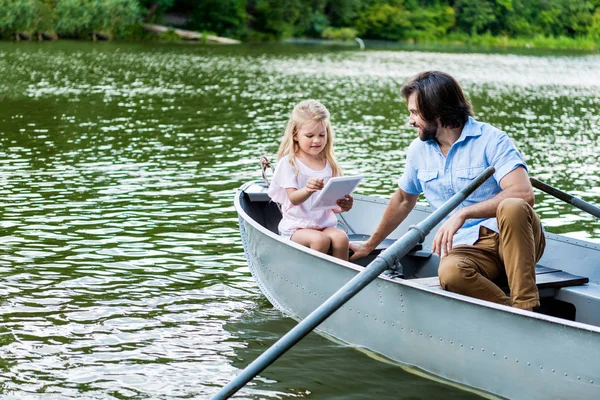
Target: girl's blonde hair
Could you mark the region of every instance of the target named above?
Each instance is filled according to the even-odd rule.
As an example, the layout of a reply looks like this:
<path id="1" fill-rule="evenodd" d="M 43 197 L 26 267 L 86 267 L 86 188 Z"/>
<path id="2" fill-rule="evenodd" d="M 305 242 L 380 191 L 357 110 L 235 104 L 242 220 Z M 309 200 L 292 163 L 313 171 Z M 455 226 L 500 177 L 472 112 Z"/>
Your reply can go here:
<path id="1" fill-rule="evenodd" d="M 301 125 L 310 121 L 319 121 L 323 123 L 327 136 L 327 142 L 323 151 L 319 154 L 328 161 L 332 169 L 332 176 L 342 176 L 342 171 L 335 158 L 333 150 L 333 143 L 334 135 L 331 127 L 330 118 L 330 114 L 326 107 L 317 100 L 304 100 L 295 106 L 292 112 L 283 136 L 278 152 L 278 159 L 289 156 L 289 162 L 294 168 L 297 175 L 298 169 L 294 159 L 299 149 L 298 143 L 294 140 Z"/>

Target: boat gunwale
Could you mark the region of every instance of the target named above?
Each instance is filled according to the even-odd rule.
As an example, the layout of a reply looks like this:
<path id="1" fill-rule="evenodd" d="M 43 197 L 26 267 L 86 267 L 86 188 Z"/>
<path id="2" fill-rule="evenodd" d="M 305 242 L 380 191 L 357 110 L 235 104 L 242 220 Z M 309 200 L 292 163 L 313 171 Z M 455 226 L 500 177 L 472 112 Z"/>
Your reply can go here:
<path id="1" fill-rule="evenodd" d="M 523 310 L 517 308 L 485 301 L 451 292 L 444 290 L 440 291 L 418 283 L 411 282 L 411 279 L 397 279 L 384 276 L 380 274 L 377 278 L 399 285 L 403 285 L 435 295 L 473 304 L 484 307 L 504 312 L 508 312 L 521 315 L 528 318 L 533 318 L 542 321 L 563 326 L 595 333 L 600 333 L 600 327 L 593 325 L 532 312 Z M 266 228 L 256 221 L 242 208 L 240 198 L 247 187 L 255 183 L 260 183 L 260 181 L 251 181 L 244 184 L 236 190 L 234 200 L 234 207 L 241 218 L 263 234 L 274 240 L 321 259 L 358 272 L 365 270 L 362 266 L 336 258 L 301 245 L 284 238 Z M 385 200 L 373 196 L 357 195 L 353 195 L 355 199 L 377 203 L 388 204 Z M 587 243 L 579 239 L 574 239 L 564 240 L 559 235 L 545 232 L 552 239 L 556 239 L 571 244 L 582 245 L 571 241 Z M 427 211 L 431 208 L 424 206 L 418 205 L 414 207 L 420 211 Z M 590 246 L 581 246 L 584 247 L 589 247 L 596 250 L 600 250 L 600 246 L 589 242 Z"/>

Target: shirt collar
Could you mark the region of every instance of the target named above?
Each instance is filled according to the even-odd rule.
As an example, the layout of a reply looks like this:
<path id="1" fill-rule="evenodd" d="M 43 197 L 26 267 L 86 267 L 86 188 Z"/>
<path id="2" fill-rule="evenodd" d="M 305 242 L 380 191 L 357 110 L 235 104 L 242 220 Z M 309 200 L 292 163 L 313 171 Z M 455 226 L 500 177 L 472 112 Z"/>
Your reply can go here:
<path id="1" fill-rule="evenodd" d="M 473 137 L 482 135 L 481 128 L 481 123 L 478 123 L 473 117 L 469 116 L 468 119 L 462 129 L 461 134 L 455 144 L 464 141 L 468 137 Z M 438 145 L 436 139 L 426 141 L 426 143 L 432 146 L 437 147 Z"/>
<path id="2" fill-rule="evenodd" d="M 481 129 L 481 124 L 476 121 L 470 115 L 467 121 L 463 127 L 461 134 L 459 138 L 456 143 L 463 141 L 468 137 L 475 136 L 479 136 L 482 134 Z"/>

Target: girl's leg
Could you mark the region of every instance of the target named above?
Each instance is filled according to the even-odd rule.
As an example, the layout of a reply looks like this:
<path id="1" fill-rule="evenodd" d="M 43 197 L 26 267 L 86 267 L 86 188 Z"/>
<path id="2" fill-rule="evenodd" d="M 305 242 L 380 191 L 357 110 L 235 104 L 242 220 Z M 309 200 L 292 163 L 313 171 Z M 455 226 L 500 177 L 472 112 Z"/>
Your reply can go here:
<path id="1" fill-rule="evenodd" d="M 335 228 L 326 228 L 321 232 L 330 238 L 331 243 L 332 255 L 343 260 L 347 261 L 349 253 L 349 241 L 348 237 L 345 232 L 339 229 Z"/>
<path id="2" fill-rule="evenodd" d="M 331 245 L 331 238 L 323 232 L 317 230 L 309 229 L 299 229 L 291 236 L 291 240 L 297 243 L 305 246 L 320 252 L 327 253 Z"/>

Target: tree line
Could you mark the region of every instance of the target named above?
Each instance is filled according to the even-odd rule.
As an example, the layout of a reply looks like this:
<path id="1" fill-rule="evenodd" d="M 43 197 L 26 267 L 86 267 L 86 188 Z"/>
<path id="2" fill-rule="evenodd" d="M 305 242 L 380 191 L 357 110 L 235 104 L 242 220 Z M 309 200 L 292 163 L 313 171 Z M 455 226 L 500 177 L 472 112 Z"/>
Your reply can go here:
<path id="1" fill-rule="evenodd" d="M 161 23 L 165 15 L 173 14 L 184 16 L 181 28 L 199 31 L 249 41 L 279 40 L 292 37 L 351 39 L 358 36 L 365 39 L 401 41 L 428 41 L 483 36 L 513 38 L 525 37 L 582 38 L 600 42 L 600 0 L 1 0 L 0 5 L 0 35 L 7 37 L 20 33 L 28 34 L 49 33 L 63 37 L 86 38 L 95 33 L 102 33 L 115 38 L 140 36 L 142 22 Z"/>

